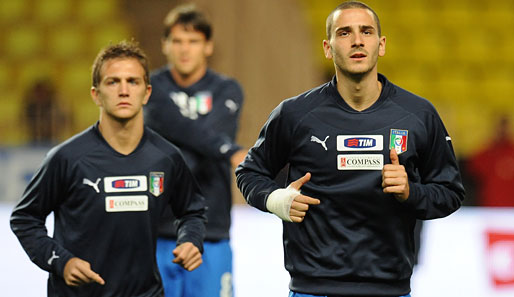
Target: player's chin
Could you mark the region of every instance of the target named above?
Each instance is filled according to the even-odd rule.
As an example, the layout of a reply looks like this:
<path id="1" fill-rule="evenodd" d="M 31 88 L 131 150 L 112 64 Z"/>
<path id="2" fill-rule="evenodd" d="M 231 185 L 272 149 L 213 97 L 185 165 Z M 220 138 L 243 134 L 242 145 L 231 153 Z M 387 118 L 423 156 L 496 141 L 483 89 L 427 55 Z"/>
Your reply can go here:
<path id="1" fill-rule="evenodd" d="M 112 114 L 111 113 L 111 117 L 121 122 L 128 121 L 134 118 L 135 118 L 138 113 L 131 109 L 125 109 L 123 110 L 119 110 Z"/>
<path id="2" fill-rule="evenodd" d="M 189 64 L 175 64 L 175 66 L 174 66 L 177 72 L 181 75 L 186 76 L 191 75 L 194 71 L 194 66 Z"/>
<path id="3" fill-rule="evenodd" d="M 370 68 L 366 65 L 356 65 L 358 66 L 354 67 L 349 71 L 352 75 L 357 76 L 363 76 L 369 73 L 370 72 Z"/>

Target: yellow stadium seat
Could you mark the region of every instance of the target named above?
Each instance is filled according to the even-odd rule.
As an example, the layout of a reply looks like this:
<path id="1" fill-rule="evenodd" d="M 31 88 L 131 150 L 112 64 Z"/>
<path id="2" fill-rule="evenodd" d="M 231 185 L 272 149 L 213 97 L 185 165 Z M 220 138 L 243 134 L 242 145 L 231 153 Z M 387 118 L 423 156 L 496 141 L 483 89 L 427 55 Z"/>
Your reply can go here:
<path id="1" fill-rule="evenodd" d="M 0 0 L 0 22 L 4 24 L 13 23 L 17 23 L 26 18 L 28 10 L 28 1 L 24 0 Z"/>
<path id="2" fill-rule="evenodd" d="M 67 19 L 71 15 L 72 11 L 72 2 L 68 0 L 47 0 L 43 1 L 34 1 L 34 16 L 39 23 L 56 23 L 63 20 Z"/>
<path id="3" fill-rule="evenodd" d="M 60 89 L 62 93 L 63 103 L 71 107 L 73 110 L 75 126 L 79 131 L 87 127 L 97 120 L 98 116 L 98 107 L 93 103 L 90 95 L 91 81 L 91 71 L 92 59 L 88 59 L 70 63 L 63 64 L 61 71 Z"/>
<path id="4" fill-rule="evenodd" d="M 88 60 L 79 60 L 79 61 L 64 64 L 61 70 L 61 79 L 62 87 L 65 92 L 75 92 L 78 94 L 85 94 L 88 96 L 91 85 L 91 68 L 92 62 Z"/>
<path id="5" fill-rule="evenodd" d="M 2 115 L 0 118 L 0 138 L 3 144 L 9 143 L 15 145 L 24 143 L 26 140 L 26 136 L 23 132 L 23 123 L 20 119 L 21 107 L 21 95 L 16 92 L 6 92 L 2 95 L 3 99 L 0 102 L 2 109 Z"/>
<path id="6" fill-rule="evenodd" d="M 83 54 L 83 51 L 86 46 L 85 37 L 85 28 L 78 26 L 70 26 L 68 23 L 56 28 L 56 29 L 49 33 L 48 44 L 48 48 L 50 52 L 53 57 L 62 60 L 70 60 L 75 59 Z"/>
<path id="7" fill-rule="evenodd" d="M 10 84 L 12 83 L 10 83 L 12 75 L 11 74 L 11 69 L 10 65 L 7 64 L 2 61 L 0 61 L 0 89 L 5 90 L 11 87 Z"/>
<path id="8" fill-rule="evenodd" d="M 130 40 L 133 36 L 128 28 L 123 24 L 118 23 L 118 24 L 111 23 L 102 25 L 102 29 L 100 27 L 92 37 L 92 41 L 90 45 L 91 49 L 96 52 L 100 49 L 110 44 L 118 42 L 125 39 Z"/>
<path id="9" fill-rule="evenodd" d="M 11 57 L 18 58 L 23 58 L 30 57 L 35 55 L 41 51 L 44 45 L 42 41 L 42 36 L 38 30 L 37 26 L 30 25 L 26 25 L 15 28 L 9 32 L 6 39 L 5 50 L 7 55 Z"/>
<path id="10" fill-rule="evenodd" d="M 79 1 L 77 11 L 78 20 L 86 23 L 93 24 L 100 22 L 104 22 L 116 16 L 117 7 L 119 6 L 118 1 L 114 0 L 88 0 L 84 1 Z"/>
<path id="11" fill-rule="evenodd" d="M 23 90 L 35 81 L 39 79 L 46 78 L 50 78 L 59 77 L 58 68 L 57 70 L 53 61 L 46 59 L 42 59 L 32 58 L 34 59 L 27 60 L 17 66 L 19 68 L 18 75 L 18 84 Z"/>

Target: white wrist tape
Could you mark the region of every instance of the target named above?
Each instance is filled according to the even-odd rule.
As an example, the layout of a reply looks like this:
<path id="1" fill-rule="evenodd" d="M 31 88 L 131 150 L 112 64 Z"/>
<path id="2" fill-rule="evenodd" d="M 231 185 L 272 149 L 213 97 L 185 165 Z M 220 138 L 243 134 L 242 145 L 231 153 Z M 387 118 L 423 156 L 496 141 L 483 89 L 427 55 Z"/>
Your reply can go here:
<path id="1" fill-rule="evenodd" d="M 293 188 L 288 187 L 288 188 L 277 189 L 270 194 L 267 199 L 266 206 L 268 210 L 276 215 L 280 218 L 285 221 L 292 222 L 290 216 L 290 212 L 291 206 L 293 201 L 296 196 L 300 195 L 299 191 Z"/>

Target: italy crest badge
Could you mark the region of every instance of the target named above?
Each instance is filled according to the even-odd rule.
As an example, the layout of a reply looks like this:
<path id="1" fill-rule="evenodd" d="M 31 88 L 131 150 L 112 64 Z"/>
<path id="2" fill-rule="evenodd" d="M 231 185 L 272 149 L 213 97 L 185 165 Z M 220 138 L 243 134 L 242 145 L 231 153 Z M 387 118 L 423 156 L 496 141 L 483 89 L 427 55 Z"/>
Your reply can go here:
<path id="1" fill-rule="evenodd" d="M 408 130 L 392 129 L 391 128 L 390 137 L 390 143 L 389 148 L 391 149 L 395 149 L 398 155 L 399 154 L 406 152 L 407 150 Z"/>
<path id="2" fill-rule="evenodd" d="M 149 190 L 154 196 L 158 197 L 163 192 L 164 174 L 163 172 L 150 172 L 149 177 Z"/>

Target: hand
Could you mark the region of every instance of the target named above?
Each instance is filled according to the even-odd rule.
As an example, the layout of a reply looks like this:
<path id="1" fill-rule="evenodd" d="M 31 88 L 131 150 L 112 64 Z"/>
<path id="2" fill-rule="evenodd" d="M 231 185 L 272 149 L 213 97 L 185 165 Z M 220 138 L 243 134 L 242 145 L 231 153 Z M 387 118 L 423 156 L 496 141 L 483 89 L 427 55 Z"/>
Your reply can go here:
<path id="1" fill-rule="evenodd" d="M 95 272 L 91 268 L 90 263 L 81 259 L 77 257 L 72 257 L 65 265 L 63 275 L 66 285 L 74 287 L 89 283 L 95 282 L 101 285 L 105 285 L 105 281 Z"/>
<path id="2" fill-rule="evenodd" d="M 175 258 L 172 262 L 178 264 L 188 271 L 191 271 L 199 267 L 202 263 L 202 256 L 199 250 L 195 245 L 190 242 L 185 242 L 176 247 L 173 251 Z"/>
<path id="3" fill-rule="evenodd" d="M 382 171 L 382 185 L 384 193 L 389 193 L 394 194 L 395 198 L 399 201 L 404 201 L 408 199 L 409 195 L 409 188 L 408 177 L 404 166 L 399 164 L 399 159 L 397 153 L 395 149 L 391 149 L 390 154 L 391 164 L 386 164 Z"/>
<path id="4" fill-rule="evenodd" d="M 320 204 L 320 200 L 305 195 L 299 194 L 301 195 L 296 196 L 292 202 L 289 214 L 292 221 L 298 223 L 303 221 L 307 211 L 308 211 L 310 205 L 316 205 Z M 311 173 L 306 173 L 304 176 L 293 182 L 288 186 L 299 191 L 302 186 L 309 181 L 311 177 Z"/>
<path id="5" fill-rule="evenodd" d="M 248 152 L 248 150 L 244 149 L 242 149 L 237 151 L 230 157 L 230 161 L 233 168 L 235 168 L 242 162 L 243 162 Z"/>

